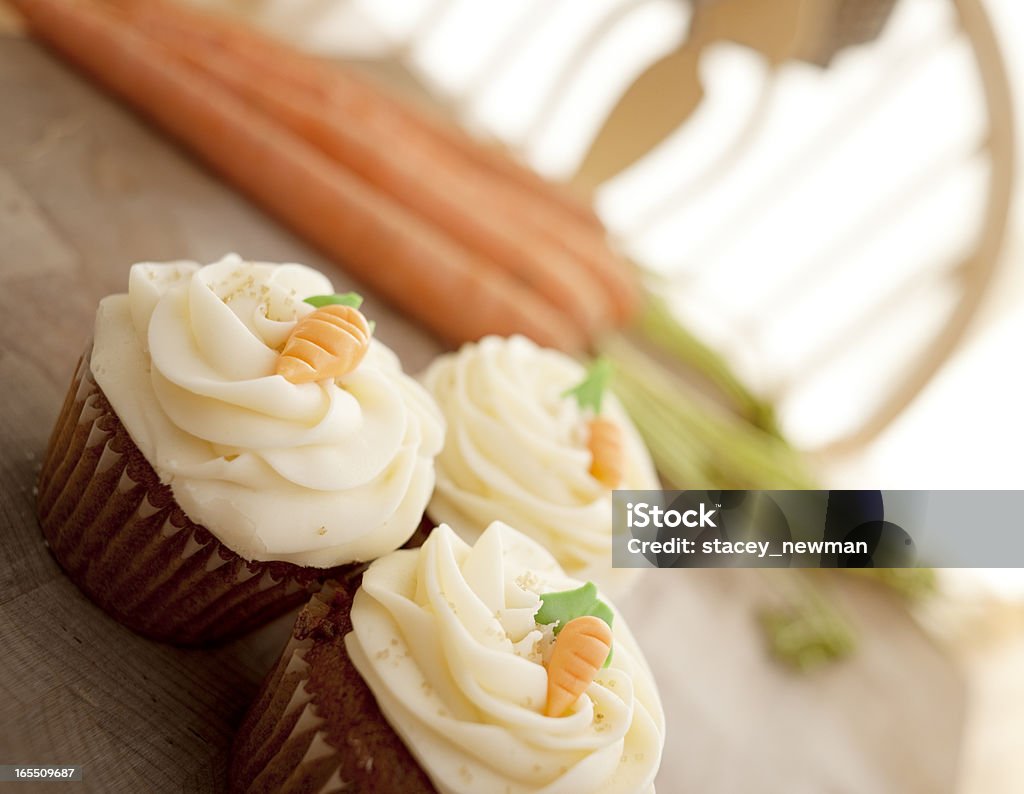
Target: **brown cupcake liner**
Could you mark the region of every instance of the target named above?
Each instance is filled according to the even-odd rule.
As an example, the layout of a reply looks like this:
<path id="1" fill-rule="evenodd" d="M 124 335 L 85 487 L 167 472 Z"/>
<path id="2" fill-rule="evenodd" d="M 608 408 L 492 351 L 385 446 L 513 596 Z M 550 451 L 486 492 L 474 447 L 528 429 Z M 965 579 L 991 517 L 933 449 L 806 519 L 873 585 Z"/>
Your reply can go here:
<path id="1" fill-rule="evenodd" d="M 350 613 L 352 596 L 359 582 L 356 575 L 343 585 L 328 583 L 300 613 L 293 634 L 239 728 L 232 749 L 229 790 L 234 794 L 269 794 L 277 791 L 292 794 L 331 794 L 335 792 L 401 792 L 405 794 L 436 794 L 436 789 L 382 714 L 373 695 L 345 652 L 344 637 L 351 630 Z"/>
<path id="2" fill-rule="evenodd" d="M 39 479 L 37 505 L 41 528 L 55 558 L 81 590 L 124 625 L 151 638 L 186 645 L 216 643 L 244 633 L 305 602 L 327 577 L 343 577 L 361 564 L 321 569 L 280 562 L 247 561 L 227 548 L 205 528 L 187 517 L 130 437 L 91 374 L 88 348 L 80 361 L 51 438 Z"/>

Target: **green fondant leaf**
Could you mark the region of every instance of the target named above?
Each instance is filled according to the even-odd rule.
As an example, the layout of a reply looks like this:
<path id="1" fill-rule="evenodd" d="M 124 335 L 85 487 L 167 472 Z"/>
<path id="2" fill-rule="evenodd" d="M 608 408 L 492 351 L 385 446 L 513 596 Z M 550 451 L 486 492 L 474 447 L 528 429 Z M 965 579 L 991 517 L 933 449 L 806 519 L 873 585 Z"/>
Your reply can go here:
<path id="1" fill-rule="evenodd" d="M 595 413 L 600 413 L 603 397 L 612 373 L 612 363 L 607 359 L 602 357 L 593 361 L 589 367 L 583 381 L 562 393 L 563 397 L 575 397 L 581 409 L 591 408 Z"/>
<path id="2" fill-rule="evenodd" d="M 574 618 L 589 615 L 602 619 L 610 628 L 613 623 L 613 613 L 610 607 L 599 599 L 596 584 L 588 582 L 578 589 L 540 594 L 541 606 L 535 616 L 536 623 L 543 625 L 554 624 L 553 634 L 557 635 L 566 624 Z M 611 662 L 614 648 L 609 653 L 603 666 L 607 667 Z"/>
<path id="3" fill-rule="evenodd" d="M 540 624 L 556 624 L 554 631 L 556 635 L 570 619 L 591 613 L 589 611 L 597 601 L 597 588 L 591 581 L 578 588 L 571 590 L 541 594 L 541 606 L 535 617 L 536 621 Z"/>
<path id="4" fill-rule="evenodd" d="M 357 293 L 351 292 L 340 294 L 312 296 L 303 301 L 317 308 L 325 306 L 338 304 L 352 307 L 358 309 L 361 305 L 364 299 Z"/>

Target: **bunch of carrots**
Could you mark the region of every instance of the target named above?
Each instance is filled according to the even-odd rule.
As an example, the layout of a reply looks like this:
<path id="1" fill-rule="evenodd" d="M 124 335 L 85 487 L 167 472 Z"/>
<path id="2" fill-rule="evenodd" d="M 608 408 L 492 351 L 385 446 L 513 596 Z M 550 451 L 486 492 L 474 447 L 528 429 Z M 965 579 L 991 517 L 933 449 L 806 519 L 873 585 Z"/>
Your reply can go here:
<path id="1" fill-rule="evenodd" d="M 800 487 L 811 484 L 798 457 L 775 430 L 770 409 L 748 393 L 716 356 L 685 332 L 666 309 L 641 287 L 636 270 L 609 246 L 604 228 L 589 207 L 564 187 L 547 182 L 503 151 L 480 143 L 461 130 L 393 96 L 341 66 L 320 61 L 233 20 L 207 14 L 175 0 L 9 0 L 23 13 L 30 31 L 191 150 L 212 169 L 326 253 L 366 285 L 449 343 L 457 344 L 490 334 L 525 334 L 541 344 L 577 354 L 604 352 L 620 373 L 613 383 L 649 443 L 666 482 L 682 487 Z"/>
<path id="2" fill-rule="evenodd" d="M 165 0 L 15 0 L 35 34 L 184 143 L 206 163 L 279 218 L 344 264 L 350 272 L 448 341 L 458 343 L 490 333 L 525 333 L 543 344 L 575 352 L 587 348 L 598 333 L 632 318 L 639 298 L 634 275 L 607 247 L 600 223 L 585 206 L 497 150 L 488 149 L 458 131 L 388 95 L 341 68 L 314 59 L 238 23 Z"/>

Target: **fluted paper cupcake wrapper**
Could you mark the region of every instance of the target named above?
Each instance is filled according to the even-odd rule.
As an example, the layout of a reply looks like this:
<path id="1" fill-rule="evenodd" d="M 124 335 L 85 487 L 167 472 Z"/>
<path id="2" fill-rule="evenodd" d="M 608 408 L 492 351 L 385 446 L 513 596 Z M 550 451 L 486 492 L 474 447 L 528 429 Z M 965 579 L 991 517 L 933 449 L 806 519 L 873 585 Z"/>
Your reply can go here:
<path id="1" fill-rule="evenodd" d="M 238 636 L 305 602 L 327 576 L 342 576 L 345 568 L 315 569 L 284 562 L 246 561 L 226 547 L 207 530 L 187 517 L 130 437 L 93 378 L 87 349 L 81 360 L 54 429 L 40 475 L 37 505 L 41 528 L 55 558 L 71 578 L 93 601 L 132 630 L 155 639 L 186 645 L 207 644 Z"/>
<path id="2" fill-rule="evenodd" d="M 340 776 L 341 754 L 327 742 L 324 718 L 317 714 L 312 694 L 305 689 L 310 667 L 303 656 L 313 645 L 312 639 L 300 640 L 292 637 L 274 668 L 265 681 L 257 701 L 252 705 L 235 741 L 231 769 L 231 792 L 328 792 L 345 788 Z"/>
<path id="3" fill-rule="evenodd" d="M 341 584 L 331 582 L 312 597 L 297 619 L 296 629 L 238 730 L 232 749 L 229 791 L 233 794 L 329 794 L 352 791 L 400 791 L 404 794 L 436 794 L 436 789 L 377 707 L 373 694 L 357 672 L 344 649 L 344 634 L 352 628 L 348 616 L 359 577 L 354 575 Z M 344 620 L 334 622 L 330 617 L 337 608 L 344 612 Z M 327 684 L 324 675 L 334 680 Z"/>

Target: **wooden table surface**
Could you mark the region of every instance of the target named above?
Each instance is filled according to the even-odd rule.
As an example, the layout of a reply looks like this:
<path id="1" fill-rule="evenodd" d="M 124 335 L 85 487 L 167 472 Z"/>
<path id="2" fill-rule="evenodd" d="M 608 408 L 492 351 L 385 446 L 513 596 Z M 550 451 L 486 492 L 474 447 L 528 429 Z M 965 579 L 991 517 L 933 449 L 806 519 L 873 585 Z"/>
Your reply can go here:
<path id="1" fill-rule="evenodd" d="M 214 650 L 180 650 L 137 637 L 94 608 L 62 574 L 44 546 L 34 515 L 33 488 L 41 456 L 75 362 L 89 333 L 97 299 L 125 289 L 128 266 L 135 261 L 186 258 L 210 261 L 229 251 L 268 261 L 301 261 L 326 271 L 340 288 L 360 288 L 349 277 L 191 161 L 186 155 L 36 45 L 20 38 L 0 37 L 0 352 L 0 379 L 5 397 L 0 416 L 0 685 L 0 763 L 56 763 L 84 765 L 84 790 L 108 792 L 221 791 L 232 732 L 290 628 L 290 615 L 242 640 Z M 862 581 L 831 578 L 827 584 L 861 631 L 859 652 L 851 659 L 805 676 L 789 673 L 767 656 L 754 613 L 775 590 L 767 575 L 786 577 L 790 572 L 724 571 L 651 571 L 623 606 L 656 674 L 668 714 L 668 745 L 657 789 L 663 792 L 937 793 L 954 791 L 965 704 L 960 674 L 889 595 Z M 367 302 L 383 340 L 398 350 L 408 371 L 418 371 L 440 349 L 434 341 L 369 295 Z"/>

